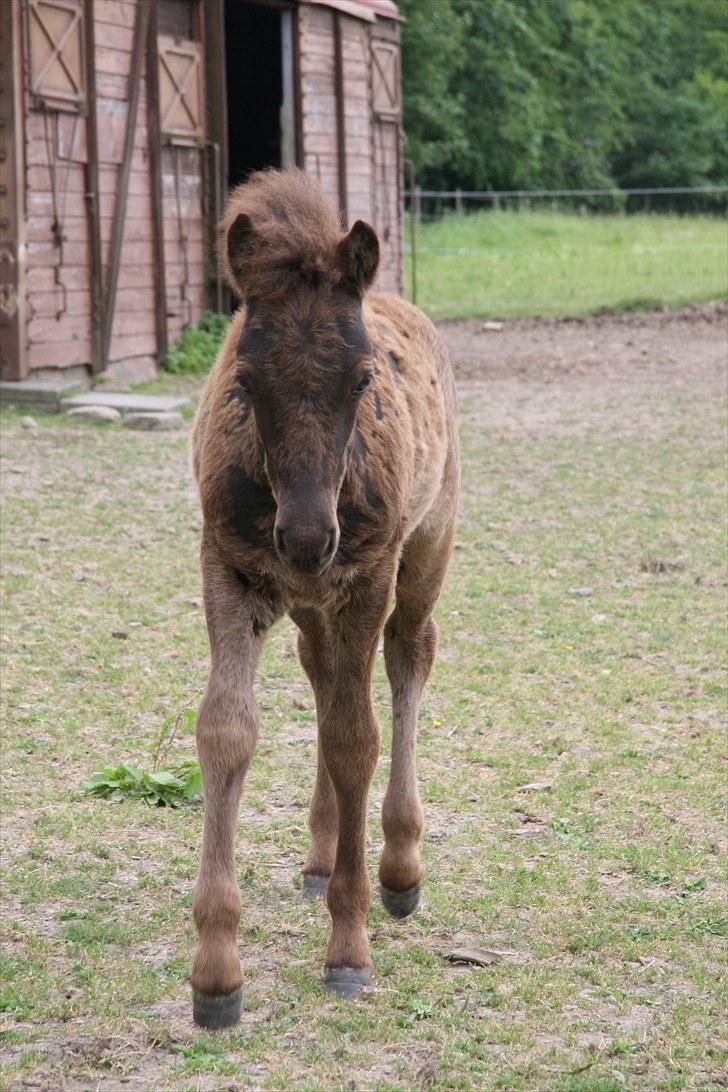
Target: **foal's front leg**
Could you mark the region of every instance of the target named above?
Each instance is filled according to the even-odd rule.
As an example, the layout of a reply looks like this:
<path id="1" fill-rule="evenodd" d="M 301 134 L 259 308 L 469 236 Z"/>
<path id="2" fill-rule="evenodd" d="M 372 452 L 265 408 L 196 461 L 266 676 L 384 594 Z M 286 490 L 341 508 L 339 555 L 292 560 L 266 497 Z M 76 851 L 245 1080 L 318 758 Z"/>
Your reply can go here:
<path id="1" fill-rule="evenodd" d="M 337 808 L 334 789 L 325 761 L 319 733 L 316 780 L 309 816 L 311 844 L 303 869 L 303 895 L 307 898 L 325 897 L 329 878 L 334 866 L 338 833 Z M 299 657 L 314 690 L 318 725 L 322 723 L 334 691 L 334 653 L 327 621 L 319 611 L 299 608 L 291 611 L 291 617 L 299 628 Z"/>
<path id="2" fill-rule="evenodd" d="M 192 910 L 200 939 L 192 967 L 193 1018 L 202 1027 L 220 1028 L 232 1025 L 239 1019 L 242 995 L 242 976 L 237 944 L 237 929 L 241 905 L 234 859 L 234 836 L 242 785 L 257 741 L 258 721 L 252 687 L 255 668 L 265 632 L 278 613 L 272 604 L 255 593 L 246 577 L 222 564 L 212 550 L 203 545 L 202 564 L 204 595 L 212 662 L 208 686 L 199 710 L 196 729 L 197 745 L 204 785 L 204 823 L 201 861 Z"/>
<path id="3" fill-rule="evenodd" d="M 366 924 L 371 895 L 366 863 L 366 810 L 369 785 L 376 765 L 379 747 L 379 733 L 371 702 L 371 677 L 373 661 L 389 595 L 389 584 L 385 578 L 379 587 L 369 585 L 365 592 L 332 622 L 335 674 L 331 695 L 319 725 L 320 743 L 325 764 L 335 792 L 338 821 L 338 835 L 334 865 L 327 887 L 327 903 L 332 919 L 332 930 L 325 963 L 325 985 L 327 990 L 351 998 L 371 982 L 372 968 Z"/>

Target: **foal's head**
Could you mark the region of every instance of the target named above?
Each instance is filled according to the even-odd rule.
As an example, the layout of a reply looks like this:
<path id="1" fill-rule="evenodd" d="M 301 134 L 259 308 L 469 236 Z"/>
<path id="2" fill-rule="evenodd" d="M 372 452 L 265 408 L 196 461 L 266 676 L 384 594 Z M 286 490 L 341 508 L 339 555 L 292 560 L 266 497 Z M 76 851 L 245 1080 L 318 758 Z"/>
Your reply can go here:
<path id="1" fill-rule="evenodd" d="M 357 409 L 374 373 L 374 360 L 362 317 L 361 301 L 376 272 L 379 255 L 377 236 L 370 226 L 359 220 L 342 238 L 334 211 L 326 204 L 317 186 L 298 171 L 285 174 L 267 172 L 255 175 L 232 195 L 223 226 L 223 258 L 230 282 L 246 304 L 246 320 L 237 349 L 237 374 L 241 399 L 253 412 L 264 452 L 266 470 L 277 505 L 274 540 L 279 558 L 296 571 L 321 574 L 333 560 L 338 544 L 337 502 L 353 440 Z"/>

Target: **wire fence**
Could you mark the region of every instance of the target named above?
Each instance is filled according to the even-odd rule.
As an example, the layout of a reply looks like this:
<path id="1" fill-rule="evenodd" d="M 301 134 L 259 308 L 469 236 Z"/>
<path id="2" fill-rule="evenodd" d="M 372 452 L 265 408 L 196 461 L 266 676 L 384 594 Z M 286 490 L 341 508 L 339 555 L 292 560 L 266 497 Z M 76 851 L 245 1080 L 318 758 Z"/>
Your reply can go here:
<path id="1" fill-rule="evenodd" d="M 684 213 L 707 213 L 720 214 L 728 211 L 728 186 L 707 185 L 688 187 L 673 187 L 552 189 L 475 191 L 462 189 L 436 190 L 414 187 L 405 190 L 405 208 L 420 222 L 439 218 L 449 210 L 462 214 L 482 209 L 521 211 L 525 209 L 568 211 L 585 215 L 596 212 L 622 214 L 641 212 Z"/>

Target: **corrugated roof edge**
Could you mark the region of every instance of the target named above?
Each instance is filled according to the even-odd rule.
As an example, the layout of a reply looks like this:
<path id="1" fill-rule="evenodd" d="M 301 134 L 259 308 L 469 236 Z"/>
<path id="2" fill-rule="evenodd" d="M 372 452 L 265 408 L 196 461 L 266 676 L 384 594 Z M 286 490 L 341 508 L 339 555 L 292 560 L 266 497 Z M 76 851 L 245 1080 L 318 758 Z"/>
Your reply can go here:
<path id="1" fill-rule="evenodd" d="M 403 17 L 399 12 L 393 0 L 300 0 L 298 2 L 331 8 L 356 18 L 369 22 L 375 22 L 377 18 L 388 19 L 399 21 L 403 21 Z"/>

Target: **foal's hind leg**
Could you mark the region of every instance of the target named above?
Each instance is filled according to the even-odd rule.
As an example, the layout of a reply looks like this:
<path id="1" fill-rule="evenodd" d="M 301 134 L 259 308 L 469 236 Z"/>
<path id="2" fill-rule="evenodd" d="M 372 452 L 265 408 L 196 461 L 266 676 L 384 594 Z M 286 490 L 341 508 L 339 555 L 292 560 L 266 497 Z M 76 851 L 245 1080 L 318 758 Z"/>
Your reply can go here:
<path id="1" fill-rule="evenodd" d="M 451 550 L 452 532 L 450 528 L 435 542 L 417 531 L 404 550 L 397 581 L 396 606 L 385 627 L 384 651 L 386 668 L 392 691 L 393 731 L 390 780 L 383 804 L 382 818 L 385 841 L 379 868 L 380 892 L 384 906 L 393 917 L 404 918 L 419 906 L 421 871 L 419 846 L 423 829 L 423 811 L 419 797 L 416 778 L 416 731 L 420 698 L 434 661 L 437 638 L 436 627 L 431 614 L 439 594 Z"/>
<path id="2" fill-rule="evenodd" d="M 337 812 L 335 792 L 326 764 L 319 737 L 316 781 L 309 816 L 309 825 L 311 833 L 311 844 L 303 869 L 303 896 L 309 898 L 325 896 L 329 877 L 334 869 L 337 841 Z M 327 631 L 325 618 L 318 611 L 301 609 L 291 612 L 291 617 L 299 627 L 298 654 L 314 691 L 316 701 L 317 721 L 319 726 L 331 701 L 334 682 L 333 671 L 334 651 Z"/>

